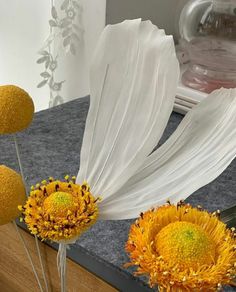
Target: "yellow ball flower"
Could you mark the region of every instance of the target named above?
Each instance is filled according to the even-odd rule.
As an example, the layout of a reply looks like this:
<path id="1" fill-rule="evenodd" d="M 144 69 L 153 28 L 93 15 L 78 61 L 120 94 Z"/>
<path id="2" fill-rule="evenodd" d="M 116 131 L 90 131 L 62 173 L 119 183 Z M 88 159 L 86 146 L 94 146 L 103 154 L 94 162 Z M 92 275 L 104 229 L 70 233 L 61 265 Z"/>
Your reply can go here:
<path id="1" fill-rule="evenodd" d="M 35 234 L 44 240 L 47 239 L 58 242 L 71 242 L 78 238 L 81 233 L 88 229 L 91 225 L 95 223 L 98 215 L 97 199 L 94 198 L 90 192 L 89 186 L 85 183 L 81 185 L 75 184 L 74 178 L 70 182 L 69 176 L 65 176 L 66 181 L 59 181 L 49 177 L 49 182 L 45 181 L 31 188 L 31 192 L 29 198 L 24 206 L 19 206 L 19 208 L 23 213 L 25 222 L 32 234 Z"/>
<path id="2" fill-rule="evenodd" d="M 0 186 L 1 184 L 0 191 L 0 226 L 10 222 L 18 217 L 20 213 L 18 209 L 18 205 L 25 203 L 26 197 L 25 188 L 21 177 L 18 173 L 11 169 L 3 165 L 0 165 Z"/>
<path id="3" fill-rule="evenodd" d="M 0 134 L 9 134 L 18 132 L 23 130 L 29 126 L 32 121 L 34 112 L 34 105 L 32 100 L 28 93 L 22 89 L 16 86 L 12 85 L 7 85 L 3 86 L 0 86 L 0 118 L 1 116 L 0 123 Z"/>
<path id="4" fill-rule="evenodd" d="M 148 275 L 150 286 L 154 287 L 158 285 L 159 291 L 180 291 L 217 291 L 224 285 L 228 285 L 233 284 L 236 272 L 236 243 L 234 230 L 227 229 L 225 224 L 219 220 L 217 214 L 211 214 L 205 211 L 181 203 L 176 206 L 168 204 L 141 214 L 141 216 L 131 227 L 129 237 L 126 246 L 126 251 L 130 254 L 131 262 L 127 266 L 137 266 L 137 275 Z"/>

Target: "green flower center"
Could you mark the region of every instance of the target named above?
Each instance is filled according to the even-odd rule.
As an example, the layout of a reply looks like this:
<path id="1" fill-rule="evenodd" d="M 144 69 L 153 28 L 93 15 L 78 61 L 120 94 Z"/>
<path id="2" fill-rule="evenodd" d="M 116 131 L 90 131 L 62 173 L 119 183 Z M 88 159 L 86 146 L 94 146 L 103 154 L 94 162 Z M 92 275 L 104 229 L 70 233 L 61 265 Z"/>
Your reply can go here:
<path id="1" fill-rule="evenodd" d="M 75 208 L 75 200 L 72 194 L 64 192 L 54 192 L 45 199 L 44 204 L 44 210 L 49 214 L 56 216 L 61 216 L 66 217 L 68 212 L 69 211 L 73 211 Z"/>
<path id="2" fill-rule="evenodd" d="M 175 222 L 169 224 L 165 227 L 156 235 L 155 242 L 156 250 L 158 254 L 162 255 L 164 260 L 169 262 L 174 265 L 178 264 L 180 267 L 187 268 L 196 268 L 203 264 L 209 265 L 213 264 L 216 256 L 216 248 L 215 244 L 210 237 L 203 228 L 195 224 L 188 222 Z"/>

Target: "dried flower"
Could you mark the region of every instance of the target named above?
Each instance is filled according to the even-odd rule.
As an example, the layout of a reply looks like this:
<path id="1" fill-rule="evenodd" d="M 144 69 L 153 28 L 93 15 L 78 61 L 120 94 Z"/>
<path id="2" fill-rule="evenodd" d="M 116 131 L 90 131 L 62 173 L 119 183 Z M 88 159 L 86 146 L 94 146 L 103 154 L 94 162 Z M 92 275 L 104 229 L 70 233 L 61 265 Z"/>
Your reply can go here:
<path id="1" fill-rule="evenodd" d="M 1 186 L 0 191 L 0 225 L 6 224 L 17 218 L 20 214 L 20 213 L 17 207 L 20 204 L 24 204 L 26 199 L 25 188 L 21 177 L 18 173 L 11 169 L 3 165 L 0 165 L 0 182 Z"/>
<path id="2" fill-rule="evenodd" d="M 80 185 L 74 183 L 74 180 L 69 181 L 69 176 L 65 176 L 66 181 L 64 182 L 50 178 L 48 182 L 44 180 L 41 184 L 37 184 L 36 186 L 31 188 L 31 192 L 26 204 L 23 206 L 18 207 L 23 210 L 24 219 L 30 231 L 43 239 L 48 239 L 59 242 L 75 240 L 78 236 L 93 224 L 94 224 L 97 218 L 98 214 L 97 200 L 91 195 L 89 187 L 87 183 Z"/>
<path id="3" fill-rule="evenodd" d="M 225 224 L 220 221 L 217 217 L 205 211 L 181 203 L 176 206 L 167 204 L 154 210 L 150 210 L 143 214 L 131 228 L 128 241 L 126 245 L 126 250 L 130 254 L 131 262 L 128 266 L 133 265 L 138 266 L 136 274 L 142 274 L 149 275 L 150 283 L 151 288 L 159 284 L 159 291 L 217 291 L 221 285 L 231 284 L 233 280 L 236 270 L 234 266 L 236 259 L 236 255 L 234 249 L 236 242 L 232 235 L 231 231 L 227 229 Z"/>
<path id="4" fill-rule="evenodd" d="M 28 93 L 22 89 L 16 86 L 12 85 L 5 85 L 0 87 L 0 117 L 1 115 L 0 124 L 0 134 L 9 134 L 18 132 L 23 130 L 29 126 L 32 121 L 34 112 L 34 105 L 32 100 Z"/>

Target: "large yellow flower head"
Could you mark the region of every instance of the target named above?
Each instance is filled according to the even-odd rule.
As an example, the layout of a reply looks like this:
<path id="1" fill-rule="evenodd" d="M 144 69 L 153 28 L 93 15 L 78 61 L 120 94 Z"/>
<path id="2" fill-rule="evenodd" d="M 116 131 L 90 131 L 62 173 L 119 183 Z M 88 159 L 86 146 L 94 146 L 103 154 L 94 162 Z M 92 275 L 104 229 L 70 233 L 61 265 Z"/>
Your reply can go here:
<path id="1" fill-rule="evenodd" d="M 48 182 L 46 180 L 32 188 L 29 198 L 24 206 L 19 206 L 19 208 L 23 213 L 25 222 L 32 233 L 38 236 L 43 240 L 47 239 L 58 242 L 71 242 L 77 238 L 81 233 L 88 229 L 91 225 L 95 223 L 98 215 L 97 199 L 94 198 L 90 192 L 90 189 L 87 183 L 81 185 L 75 184 L 75 176 L 69 181 L 69 176 L 65 176 L 66 181 L 61 181 L 50 178 Z"/>
<path id="2" fill-rule="evenodd" d="M 154 287 L 158 285 L 159 291 L 216 291 L 222 287 L 222 285 L 232 284 L 234 278 L 236 273 L 236 243 L 234 230 L 228 230 L 225 224 L 219 220 L 217 214 L 212 214 L 194 207 L 180 203 L 176 206 L 168 204 L 159 208 L 148 211 L 142 215 L 131 227 L 128 241 L 126 245 L 126 251 L 130 254 L 131 262 L 128 266 L 133 265 L 137 266 L 137 275 L 143 274 L 149 276 L 150 287 Z"/>
<path id="3" fill-rule="evenodd" d="M 0 193 L 0 225 L 6 224 L 17 218 L 20 214 L 20 213 L 17 207 L 20 204 L 24 204 L 26 198 L 26 194 L 24 185 L 21 177 L 18 173 L 11 169 L 3 165 L 0 165 L 0 186 L 1 184 Z"/>
<path id="4" fill-rule="evenodd" d="M 12 85 L 6 85 L 4 86 L 0 86 L 0 118 L 1 116 L 0 123 L 0 134 L 9 134 L 18 132 L 23 130 L 29 126 L 32 121 L 34 112 L 34 104 L 29 94 L 22 89 L 16 86 Z"/>

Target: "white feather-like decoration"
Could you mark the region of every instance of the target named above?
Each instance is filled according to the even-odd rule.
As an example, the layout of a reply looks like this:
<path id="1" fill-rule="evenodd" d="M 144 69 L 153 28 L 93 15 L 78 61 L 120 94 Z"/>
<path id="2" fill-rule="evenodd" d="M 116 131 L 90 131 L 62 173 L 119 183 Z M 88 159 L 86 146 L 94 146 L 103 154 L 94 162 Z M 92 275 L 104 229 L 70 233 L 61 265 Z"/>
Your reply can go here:
<path id="1" fill-rule="evenodd" d="M 179 66 L 176 58 L 173 37 L 165 35 L 164 31 L 160 30 L 149 21 L 142 22 L 137 19 L 106 27 L 102 34 L 93 58 L 90 77 L 91 96 L 89 112 L 87 118 L 81 153 L 80 170 L 77 179 L 78 183 L 88 181 L 94 195 L 102 195 L 103 200 L 117 192 L 139 168 L 158 142 L 166 126 L 173 107 L 175 94 L 179 76 Z"/>
<path id="2" fill-rule="evenodd" d="M 222 173 L 236 156 L 236 89 L 220 89 L 212 93 L 203 101 L 186 115 L 173 135 L 156 151 L 148 157 L 143 165 L 121 189 L 111 197 L 104 201 L 101 207 L 101 212 L 102 218 L 121 219 L 137 217 L 140 211 L 144 211 L 150 208 L 165 203 L 168 198 L 173 203 L 186 198 L 195 191 L 213 180 Z"/>
<path id="3" fill-rule="evenodd" d="M 90 107 L 87 119 L 81 153 L 80 171 L 77 177 L 77 183 L 81 183 L 85 180 L 89 182 L 93 195 L 102 195 L 102 201 L 99 205 L 100 213 L 100 219 L 125 219 L 137 217 L 140 212 L 164 203 L 168 199 L 174 202 L 187 197 L 196 190 L 215 179 L 230 163 L 236 155 L 236 90 L 222 89 L 213 93 L 186 115 L 176 131 L 158 150 L 149 155 L 158 142 L 165 128 L 172 110 L 179 76 L 179 68 L 175 53 L 173 39 L 160 30 L 149 21 L 142 22 L 138 19 L 106 27 L 96 49 L 91 68 L 91 94 Z"/>

